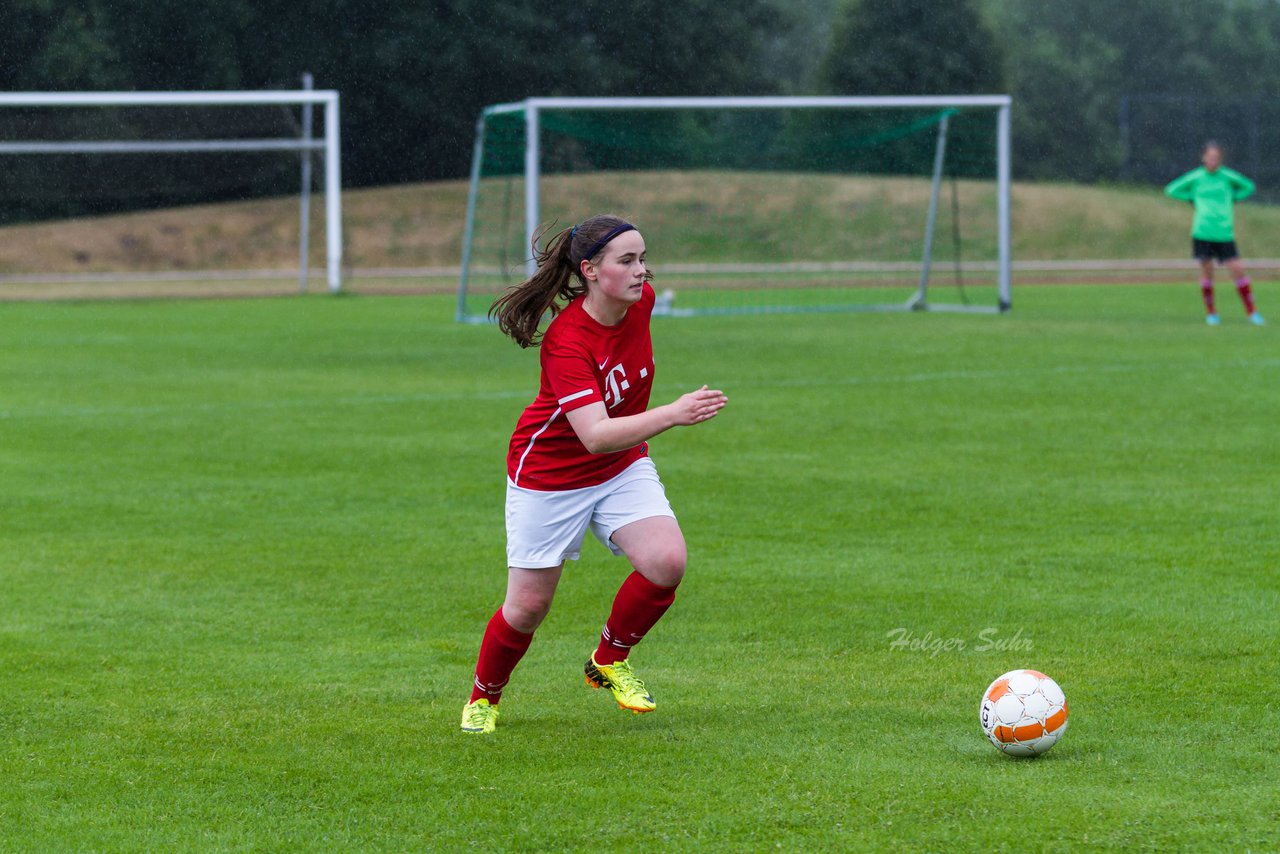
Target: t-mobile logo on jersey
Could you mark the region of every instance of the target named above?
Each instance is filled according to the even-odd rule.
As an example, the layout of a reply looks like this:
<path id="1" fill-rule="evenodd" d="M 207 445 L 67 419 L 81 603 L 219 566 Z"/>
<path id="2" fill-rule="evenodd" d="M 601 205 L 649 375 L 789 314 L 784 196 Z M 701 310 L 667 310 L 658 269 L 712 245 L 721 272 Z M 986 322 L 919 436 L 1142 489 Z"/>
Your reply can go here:
<path id="1" fill-rule="evenodd" d="M 624 395 L 631 387 L 625 367 L 621 364 L 611 367 L 604 378 L 605 388 L 605 401 L 607 408 L 611 409 L 623 402 Z M 640 370 L 638 379 L 643 380 L 649 376 L 649 368 L 645 367 Z M 606 361 L 599 366 L 603 371 Z"/>
<path id="2" fill-rule="evenodd" d="M 620 364 L 612 367 L 605 377 L 606 390 L 605 401 L 607 408 L 614 408 L 623 401 L 623 393 L 630 389 L 630 384 L 626 378 L 626 371 L 624 366 Z"/>

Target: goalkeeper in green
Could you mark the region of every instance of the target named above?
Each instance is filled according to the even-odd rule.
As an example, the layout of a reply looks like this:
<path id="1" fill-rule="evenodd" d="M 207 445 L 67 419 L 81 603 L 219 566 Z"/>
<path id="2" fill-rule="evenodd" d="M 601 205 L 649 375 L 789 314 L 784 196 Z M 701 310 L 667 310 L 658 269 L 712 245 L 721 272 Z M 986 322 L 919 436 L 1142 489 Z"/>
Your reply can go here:
<path id="1" fill-rule="evenodd" d="M 1216 142 L 1207 142 L 1202 151 L 1202 166 L 1183 175 L 1166 186 L 1165 193 L 1172 198 L 1192 202 L 1194 209 L 1192 229 L 1193 255 L 1201 266 L 1201 287 L 1208 325 L 1217 326 L 1220 322 L 1214 306 L 1213 261 L 1227 266 L 1233 277 L 1249 321 L 1256 326 L 1265 322 L 1256 309 L 1251 289 L 1251 282 L 1240 260 L 1234 236 L 1234 202 L 1246 198 L 1254 192 L 1255 184 L 1242 175 L 1222 165 L 1223 156 L 1221 148 Z"/>

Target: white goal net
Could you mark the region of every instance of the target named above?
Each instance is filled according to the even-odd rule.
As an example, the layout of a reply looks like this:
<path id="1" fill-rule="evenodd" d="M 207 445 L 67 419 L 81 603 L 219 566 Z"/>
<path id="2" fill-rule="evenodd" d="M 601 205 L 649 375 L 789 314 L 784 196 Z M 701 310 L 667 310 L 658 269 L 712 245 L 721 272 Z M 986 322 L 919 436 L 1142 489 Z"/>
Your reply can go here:
<path id="1" fill-rule="evenodd" d="M 1011 305 L 1010 188 L 1010 97 L 998 96 L 754 98 L 539 98 L 488 107 L 477 122 L 457 306 L 459 321 L 482 322 L 494 298 L 532 272 L 532 242 L 538 229 L 566 227 L 594 213 L 617 213 L 637 223 L 649 242 L 660 311 L 675 315 L 754 312 L 885 310 L 1007 311 Z"/>

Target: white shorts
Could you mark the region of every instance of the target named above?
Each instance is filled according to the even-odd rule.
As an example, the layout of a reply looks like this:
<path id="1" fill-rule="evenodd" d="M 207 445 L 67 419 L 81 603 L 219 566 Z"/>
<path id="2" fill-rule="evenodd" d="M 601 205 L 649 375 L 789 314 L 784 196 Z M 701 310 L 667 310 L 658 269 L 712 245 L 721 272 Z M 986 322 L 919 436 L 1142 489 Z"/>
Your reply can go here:
<path id="1" fill-rule="evenodd" d="M 578 560 L 587 528 L 616 555 L 623 555 L 611 539 L 613 533 L 627 524 L 647 518 L 674 515 L 652 460 L 644 456 L 610 480 L 595 486 L 563 491 L 540 491 L 517 487 L 508 479 L 506 495 L 507 564 L 512 567 L 535 569 L 556 567 L 566 560 Z"/>

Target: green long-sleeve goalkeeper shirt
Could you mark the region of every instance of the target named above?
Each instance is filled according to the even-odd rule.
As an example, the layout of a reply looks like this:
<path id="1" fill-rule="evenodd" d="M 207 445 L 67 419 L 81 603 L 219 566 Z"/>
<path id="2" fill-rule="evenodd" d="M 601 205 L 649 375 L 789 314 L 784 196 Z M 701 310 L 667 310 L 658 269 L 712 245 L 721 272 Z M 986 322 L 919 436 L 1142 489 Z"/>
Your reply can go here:
<path id="1" fill-rule="evenodd" d="M 1202 166 L 1176 179 L 1165 187 L 1165 193 L 1172 198 L 1193 202 L 1194 214 L 1191 232 L 1193 238 L 1206 241 L 1225 242 L 1234 240 L 1234 202 L 1246 198 L 1255 191 L 1255 184 L 1243 175 L 1222 165 L 1212 173 Z"/>

